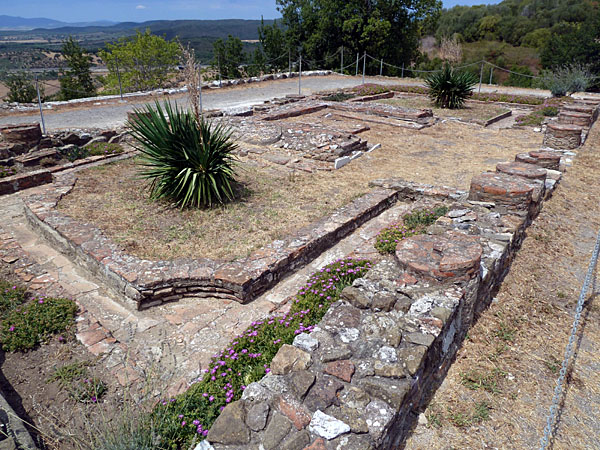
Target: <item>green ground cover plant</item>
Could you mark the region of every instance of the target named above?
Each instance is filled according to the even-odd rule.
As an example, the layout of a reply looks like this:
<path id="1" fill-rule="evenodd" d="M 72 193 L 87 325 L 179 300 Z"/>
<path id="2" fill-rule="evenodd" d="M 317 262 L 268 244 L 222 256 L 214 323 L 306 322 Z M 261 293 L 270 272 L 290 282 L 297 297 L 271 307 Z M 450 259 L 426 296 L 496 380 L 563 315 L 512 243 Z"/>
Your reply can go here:
<path id="1" fill-rule="evenodd" d="M 51 336 L 66 331 L 73 325 L 77 307 L 72 300 L 61 298 L 34 297 L 28 300 L 26 291 L 14 285 L 10 285 L 5 282 L 0 282 L 0 342 L 4 350 L 13 352 L 29 350 L 35 348 Z"/>
<path id="2" fill-rule="evenodd" d="M 393 224 L 383 229 L 376 237 L 376 241 L 374 245 L 380 254 L 394 254 L 398 242 L 406 238 L 417 234 L 421 234 L 425 232 L 427 227 L 435 222 L 440 217 L 444 215 L 448 212 L 448 208 L 444 206 L 440 206 L 430 210 L 426 209 L 422 209 L 416 210 L 408 214 L 404 215 L 402 221 Z"/>
<path id="3" fill-rule="evenodd" d="M 123 153 L 123 150 L 122 146 L 116 143 L 100 142 L 90 143 L 86 148 L 89 156 L 117 155 Z"/>
<path id="4" fill-rule="evenodd" d="M 311 332 L 324 315 L 331 304 L 338 300 L 342 290 L 356 279 L 365 275 L 371 266 L 370 261 L 346 258 L 325 266 L 311 276 L 305 286 L 300 289 L 289 312 L 283 316 L 273 317 L 252 323 L 250 327 L 231 342 L 229 346 L 220 353 L 214 356 L 204 375 L 183 394 L 177 397 L 162 400 L 153 411 L 150 421 L 161 441 L 160 448 L 171 449 L 187 449 L 194 443 L 204 439 L 215 420 L 228 403 L 239 399 L 247 385 L 260 379 L 270 371 L 269 365 L 280 347 L 285 344 L 292 344 L 296 335 L 305 332 Z"/>
<path id="5" fill-rule="evenodd" d="M 16 170 L 12 167 L 11 167 L 0 165 L 0 179 L 3 178 L 11 176 L 16 174 Z"/>

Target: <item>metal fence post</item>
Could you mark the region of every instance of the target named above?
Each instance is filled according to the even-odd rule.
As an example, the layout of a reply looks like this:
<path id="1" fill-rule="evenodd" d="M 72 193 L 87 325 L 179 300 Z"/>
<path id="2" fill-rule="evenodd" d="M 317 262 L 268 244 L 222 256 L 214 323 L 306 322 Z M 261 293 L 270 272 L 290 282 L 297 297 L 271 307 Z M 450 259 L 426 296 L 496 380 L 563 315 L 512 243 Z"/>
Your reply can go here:
<path id="1" fill-rule="evenodd" d="M 356 66 L 355 76 L 359 75 L 358 74 L 359 57 L 359 53 L 357 51 Z"/>
<path id="2" fill-rule="evenodd" d="M 199 102 L 200 112 L 201 116 L 203 114 L 202 95 L 202 81 L 201 66 L 199 62 L 197 65 L 197 69 L 199 72 Z"/>
<path id="3" fill-rule="evenodd" d="M 380 62 L 380 77 L 382 76 L 383 66 L 383 59 L 381 59 Z"/>
<path id="4" fill-rule="evenodd" d="M 36 87 L 38 102 L 40 113 L 42 125 L 43 134 L 45 135 L 46 133 L 45 122 L 44 120 L 40 93 L 38 79 L 37 74 L 35 74 L 35 79 Z"/>
<path id="5" fill-rule="evenodd" d="M 302 55 L 300 52 L 299 61 L 299 82 L 298 87 L 299 91 L 299 95 L 301 95 L 301 85 L 302 67 Z"/>
<path id="6" fill-rule="evenodd" d="M 122 85 L 119 68 L 118 63 L 118 58 L 119 57 L 115 56 L 115 62 L 118 78 L 120 93 L 121 102 L 123 100 L 123 96 Z"/>
<path id="7" fill-rule="evenodd" d="M 288 50 L 289 62 L 289 66 L 288 77 L 291 77 L 292 68 L 291 57 L 291 49 Z"/>
<path id="8" fill-rule="evenodd" d="M 341 58 L 340 73 L 343 74 L 343 67 L 344 69 L 343 62 L 344 52 L 344 48 L 342 45 L 341 52 Z"/>
<path id="9" fill-rule="evenodd" d="M 492 84 L 493 76 L 493 72 L 494 68 L 492 67 L 491 67 L 490 72 L 490 78 L 489 82 L 490 86 Z"/>
<path id="10" fill-rule="evenodd" d="M 219 86 L 221 89 L 222 85 L 222 79 L 220 65 L 220 59 L 218 53 L 217 54 L 218 69 L 219 75 Z"/>
<path id="11" fill-rule="evenodd" d="M 480 72 L 479 89 L 479 94 L 481 91 L 482 80 L 483 74 L 483 69 L 484 63 L 482 60 L 481 65 Z"/>
<path id="12" fill-rule="evenodd" d="M 401 78 L 405 77 L 404 76 L 404 61 L 402 64 L 401 74 Z"/>
<path id="13" fill-rule="evenodd" d="M 363 57 L 363 67 L 362 78 L 362 82 L 363 86 L 365 84 L 365 80 L 366 64 L 366 52 L 365 50 Z"/>

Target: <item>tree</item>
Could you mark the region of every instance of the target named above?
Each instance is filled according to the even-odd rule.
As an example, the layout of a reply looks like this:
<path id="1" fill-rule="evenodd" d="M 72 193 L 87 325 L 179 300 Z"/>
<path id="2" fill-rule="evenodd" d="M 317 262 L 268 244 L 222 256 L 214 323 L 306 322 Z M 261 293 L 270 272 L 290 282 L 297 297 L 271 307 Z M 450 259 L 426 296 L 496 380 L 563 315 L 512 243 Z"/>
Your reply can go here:
<path id="1" fill-rule="evenodd" d="M 69 69 L 65 71 L 61 71 L 59 79 L 60 85 L 60 98 L 64 100 L 68 100 L 76 98 L 92 97 L 96 95 L 96 89 L 94 86 L 91 74 L 92 59 L 71 35 L 63 42 L 62 53 Z"/>
<path id="2" fill-rule="evenodd" d="M 264 25 L 264 21 L 261 17 L 261 24 L 258 30 L 260 43 L 266 59 L 270 60 L 270 66 L 276 69 L 285 69 L 288 65 L 288 58 L 282 56 L 288 54 L 289 48 L 285 39 L 285 33 L 275 20 L 272 25 Z"/>
<path id="3" fill-rule="evenodd" d="M 215 57 L 212 64 L 214 69 L 220 71 L 222 77 L 227 78 L 241 78 L 241 73 L 239 67 L 244 61 L 243 45 L 240 39 L 231 35 L 229 35 L 226 41 L 219 39 L 213 43 Z"/>
<path id="4" fill-rule="evenodd" d="M 177 40 L 167 40 L 163 37 L 150 34 L 150 28 L 143 33 L 136 29 L 136 36 L 120 38 L 118 42 L 113 44 L 107 44 L 107 49 L 100 53 L 101 58 L 107 65 L 109 73 L 104 82 L 108 89 L 115 91 L 119 86 L 119 73 L 121 80 L 123 91 L 146 91 L 166 86 L 173 68 L 178 64 L 181 53 L 180 45 Z"/>
<path id="5" fill-rule="evenodd" d="M 338 66 L 339 60 L 330 57 L 343 46 L 354 54 L 366 52 L 389 63 L 397 65 L 410 62 L 417 54 L 420 31 L 426 20 L 434 17 L 441 8 L 441 0 L 381 0 L 377 1 L 349 0 L 277 0 L 278 9 L 282 14 L 282 22 L 285 27 L 285 35 L 288 48 L 301 50 L 308 60 L 326 60 L 329 66 Z"/>
<path id="6" fill-rule="evenodd" d="M 7 75 L 4 80 L 4 84 L 8 87 L 9 91 L 6 99 L 8 102 L 29 103 L 37 100 L 37 92 L 35 86 L 25 72 L 21 71 Z M 43 86 L 40 86 L 42 90 Z"/>

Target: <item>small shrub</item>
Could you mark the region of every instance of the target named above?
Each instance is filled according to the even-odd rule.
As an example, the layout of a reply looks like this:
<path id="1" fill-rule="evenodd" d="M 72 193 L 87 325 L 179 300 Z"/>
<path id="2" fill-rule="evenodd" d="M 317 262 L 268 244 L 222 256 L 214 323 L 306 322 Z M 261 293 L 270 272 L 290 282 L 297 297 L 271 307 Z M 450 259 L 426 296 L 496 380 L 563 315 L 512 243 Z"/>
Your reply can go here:
<path id="1" fill-rule="evenodd" d="M 582 92 L 592 85 L 596 77 L 590 72 L 588 68 L 582 65 L 574 64 L 576 65 L 568 65 L 557 68 L 553 71 L 544 71 L 542 74 L 541 85 L 545 88 L 550 90 L 553 96 L 561 97 L 574 92 Z"/>
<path id="2" fill-rule="evenodd" d="M 444 215 L 448 212 L 448 207 L 442 206 L 429 210 L 423 209 L 414 211 L 403 216 L 403 221 L 391 225 L 385 228 L 378 234 L 374 245 L 380 254 L 391 254 L 395 252 L 398 242 L 413 235 L 423 233 L 427 226 L 431 225 L 440 217 Z"/>
<path id="3" fill-rule="evenodd" d="M 335 93 L 324 97 L 323 96 L 323 100 L 327 101 L 342 102 L 356 97 L 356 95 L 355 94 L 347 93 Z"/>
<path id="4" fill-rule="evenodd" d="M 168 102 L 164 102 L 164 110 L 157 101 L 154 108 L 148 105 L 143 110 L 137 111 L 139 117 L 128 123 L 133 137 L 139 144 L 138 149 L 142 154 L 142 166 L 141 177 L 151 181 L 150 190 L 152 199 L 168 199 L 180 208 L 191 207 L 207 207 L 233 199 L 234 159 L 232 154 L 237 147 L 231 138 L 231 131 L 222 125 L 212 123 L 201 118 L 199 123 L 192 112 L 173 108 Z"/>
<path id="5" fill-rule="evenodd" d="M 161 448 L 189 448 L 191 443 L 204 438 L 221 411 L 227 404 L 240 398 L 246 385 L 259 380 L 270 371 L 269 365 L 280 347 L 285 344 L 291 344 L 297 334 L 311 331 L 324 315 L 331 304 L 338 300 L 342 289 L 367 272 L 370 267 L 369 261 L 347 258 L 327 265 L 311 276 L 307 283 L 298 293 L 289 313 L 285 315 L 255 322 L 245 331 L 231 342 L 227 348 L 213 358 L 202 379 L 193 385 L 183 394 L 178 397 L 161 401 L 153 411 L 152 422 L 159 427 L 156 431 L 162 437 Z"/>
<path id="6" fill-rule="evenodd" d="M 89 156 L 89 152 L 87 148 L 80 147 L 75 145 L 73 146 L 66 146 L 61 149 L 61 153 L 65 158 L 71 162 L 88 157 Z"/>
<path id="7" fill-rule="evenodd" d="M 88 152 L 89 156 L 114 155 L 123 153 L 123 149 L 120 145 L 116 143 L 100 142 L 94 142 L 87 146 L 86 148 Z"/>
<path id="8" fill-rule="evenodd" d="M 382 85 L 371 83 L 368 83 L 352 88 L 352 92 L 357 96 L 361 97 L 363 96 L 374 95 L 384 93 L 390 91 L 390 87 Z"/>
<path id="9" fill-rule="evenodd" d="M 544 106 L 540 111 L 544 116 L 551 117 L 557 116 L 559 111 L 557 107 L 553 106 Z"/>
<path id="10" fill-rule="evenodd" d="M 3 178 L 15 175 L 16 173 L 16 169 L 12 167 L 11 167 L 0 165 L 0 179 Z"/>
<path id="11" fill-rule="evenodd" d="M 73 325 L 77 307 L 72 300 L 61 298 L 33 298 L 31 302 L 10 310 L 5 316 L 0 329 L 0 340 L 4 349 L 8 351 L 13 351 L 33 349 L 53 334 L 63 332 Z"/>
<path id="12" fill-rule="evenodd" d="M 467 98 L 472 95 L 473 88 L 477 82 L 477 78 L 469 72 L 455 72 L 447 63 L 441 71 L 432 74 L 425 79 L 425 83 L 429 89 L 429 96 L 434 101 L 436 106 L 443 108 L 456 109 L 462 108 Z"/>

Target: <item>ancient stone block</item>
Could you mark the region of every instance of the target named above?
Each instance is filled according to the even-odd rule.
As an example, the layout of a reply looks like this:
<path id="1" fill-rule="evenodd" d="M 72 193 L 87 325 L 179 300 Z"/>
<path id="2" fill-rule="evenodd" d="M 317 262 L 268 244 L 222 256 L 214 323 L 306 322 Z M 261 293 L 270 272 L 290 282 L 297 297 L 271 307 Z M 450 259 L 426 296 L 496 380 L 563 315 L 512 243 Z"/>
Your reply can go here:
<path id="1" fill-rule="evenodd" d="M 7 125 L 0 127 L 0 133 L 6 143 L 16 143 L 23 144 L 29 147 L 33 147 L 39 143 L 42 137 L 41 129 L 39 123 L 32 123 L 28 124 Z"/>
<path id="2" fill-rule="evenodd" d="M 310 354 L 296 347 L 285 344 L 279 350 L 271 362 L 271 369 L 274 375 L 284 375 L 296 370 L 304 370 L 309 367 L 311 359 Z"/>
<path id="3" fill-rule="evenodd" d="M 210 429 L 207 438 L 210 442 L 228 445 L 236 445 L 247 444 L 250 440 L 250 431 L 245 422 L 245 413 L 242 401 L 237 401 L 230 404 L 223 410 Z"/>

